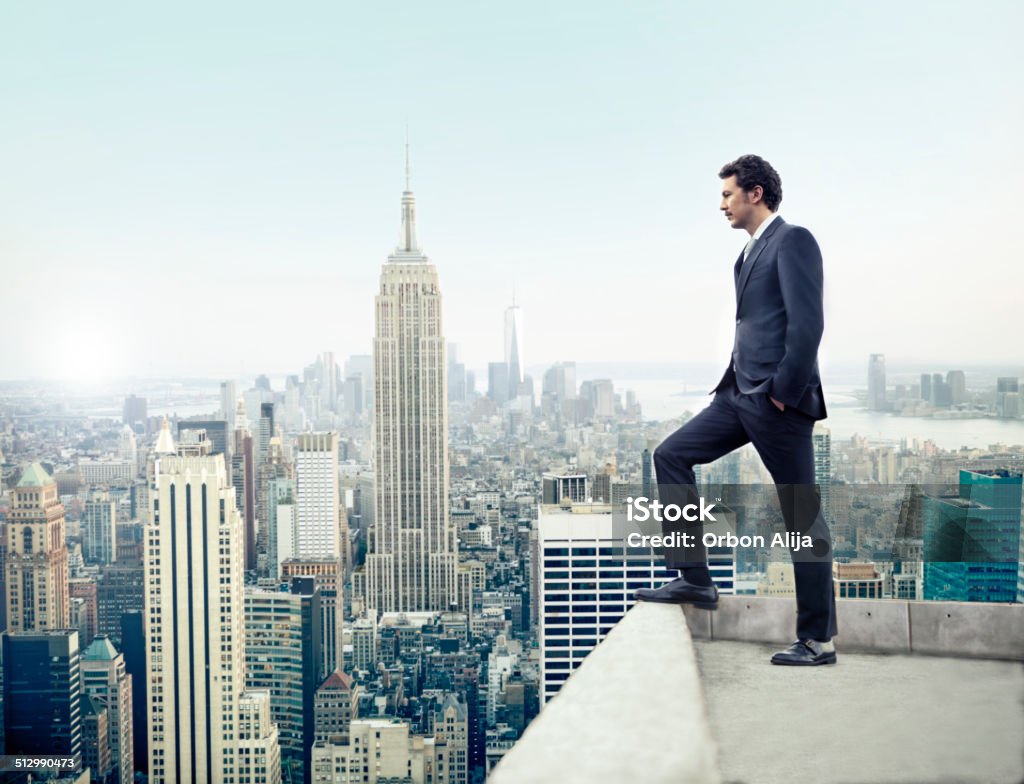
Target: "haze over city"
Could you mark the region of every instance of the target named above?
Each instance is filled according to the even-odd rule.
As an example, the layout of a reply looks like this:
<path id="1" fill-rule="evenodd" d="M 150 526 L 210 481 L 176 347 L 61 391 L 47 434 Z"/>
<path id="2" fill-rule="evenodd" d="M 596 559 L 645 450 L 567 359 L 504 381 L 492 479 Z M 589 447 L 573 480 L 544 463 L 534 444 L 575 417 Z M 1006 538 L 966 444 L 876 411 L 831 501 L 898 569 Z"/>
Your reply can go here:
<path id="1" fill-rule="evenodd" d="M 580 3 L 498 9 L 459 3 L 427 8 L 392 5 L 348 8 L 316 3 L 299 15 L 268 6 L 177 6 L 174 13 L 124 4 L 56 8 L 10 3 L 0 9 L 0 99 L 11 109 L 0 130 L 5 175 L 0 185 L 0 255 L 5 275 L 3 377 L 102 379 L 109 376 L 228 376 L 291 372 L 324 349 L 342 356 L 370 351 L 378 268 L 397 243 L 407 126 L 422 248 L 439 267 L 446 335 L 469 366 L 484 367 L 501 349 L 502 310 L 515 298 L 524 310 L 526 360 L 722 362 L 733 339 L 731 266 L 744 242 L 719 215 L 719 166 L 744 152 L 757 152 L 783 175 L 783 217 L 813 229 L 825 257 L 826 329 L 821 351 L 822 370 L 884 350 L 893 366 L 908 360 L 956 365 L 1012 362 L 1020 355 L 1011 339 L 1024 278 L 1012 186 L 1024 172 L 1017 141 L 1024 81 L 1015 34 L 1023 18 L 1018 4 L 970 5 L 910 3 L 880 11 L 799 3 L 765 13 L 756 3 L 698 10 L 657 2 L 613 10 Z M 761 81 L 739 76 L 751 58 L 765 63 Z"/>

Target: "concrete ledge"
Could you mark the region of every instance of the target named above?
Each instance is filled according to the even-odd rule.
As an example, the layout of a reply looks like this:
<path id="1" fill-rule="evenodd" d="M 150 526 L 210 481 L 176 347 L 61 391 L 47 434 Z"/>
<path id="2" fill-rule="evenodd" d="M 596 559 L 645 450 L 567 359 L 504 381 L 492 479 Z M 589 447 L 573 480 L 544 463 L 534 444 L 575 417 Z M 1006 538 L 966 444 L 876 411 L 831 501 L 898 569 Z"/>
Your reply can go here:
<path id="1" fill-rule="evenodd" d="M 647 784 L 718 784 L 721 780 L 693 646 L 684 614 L 677 605 L 637 603 L 586 658 L 493 770 L 488 784 L 565 783 L 591 784 L 596 781 L 641 781 Z"/>
<path id="2" fill-rule="evenodd" d="M 796 607 L 794 599 L 779 599 L 775 597 L 740 596 L 721 597 L 717 611 L 702 611 L 711 615 L 712 639 L 721 639 L 766 642 L 787 645 L 793 641 L 796 621 Z"/>
<path id="3" fill-rule="evenodd" d="M 712 618 L 714 613 L 699 609 L 692 605 L 685 604 L 681 605 L 688 627 L 690 634 L 693 639 L 706 640 L 712 639 Z"/>
<path id="4" fill-rule="evenodd" d="M 909 602 L 911 647 L 916 652 L 941 655 L 1001 659 L 1024 660 L 1024 604 L 1003 604 L 940 602 Z"/>
<path id="5" fill-rule="evenodd" d="M 911 653 L 908 601 L 899 600 L 837 599 L 837 619 L 838 631 L 836 642 L 844 650 L 883 653 Z"/>
<path id="6" fill-rule="evenodd" d="M 879 653 L 918 653 L 953 657 L 1024 660 L 1024 605 L 893 600 L 837 599 L 838 627 L 837 644 L 843 650 Z M 717 610 L 709 611 L 687 606 L 684 611 L 692 636 L 697 639 L 726 640 L 787 644 L 795 638 L 796 600 L 788 597 L 722 596 Z"/>

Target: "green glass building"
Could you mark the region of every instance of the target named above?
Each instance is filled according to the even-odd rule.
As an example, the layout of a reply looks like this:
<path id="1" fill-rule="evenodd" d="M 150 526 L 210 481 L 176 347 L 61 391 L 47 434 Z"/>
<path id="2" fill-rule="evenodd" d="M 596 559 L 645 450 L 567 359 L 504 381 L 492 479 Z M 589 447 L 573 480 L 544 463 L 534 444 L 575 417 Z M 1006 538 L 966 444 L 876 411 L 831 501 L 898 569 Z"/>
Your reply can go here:
<path id="1" fill-rule="evenodd" d="M 925 496 L 923 506 L 923 524 L 924 598 L 930 600 L 996 602 L 1013 602 L 1017 601 L 1018 563 L 1021 541 L 1022 474 L 999 469 L 988 471 L 960 470 L 958 494 Z"/>

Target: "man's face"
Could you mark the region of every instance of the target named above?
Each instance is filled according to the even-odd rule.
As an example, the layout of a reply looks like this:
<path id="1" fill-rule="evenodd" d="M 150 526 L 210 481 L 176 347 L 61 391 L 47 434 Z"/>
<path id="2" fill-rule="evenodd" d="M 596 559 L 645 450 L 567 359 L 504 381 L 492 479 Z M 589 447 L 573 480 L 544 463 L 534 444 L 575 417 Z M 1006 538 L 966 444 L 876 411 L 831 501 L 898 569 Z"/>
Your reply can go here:
<path id="1" fill-rule="evenodd" d="M 747 229 L 753 220 L 756 204 L 760 202 L 761 192 L 761 186 L 755 186 L 752 192 L 746 192 L 737 184 L 735 174 L 722 181 L 722 199 L 720 207 L 733 229 Z"/>

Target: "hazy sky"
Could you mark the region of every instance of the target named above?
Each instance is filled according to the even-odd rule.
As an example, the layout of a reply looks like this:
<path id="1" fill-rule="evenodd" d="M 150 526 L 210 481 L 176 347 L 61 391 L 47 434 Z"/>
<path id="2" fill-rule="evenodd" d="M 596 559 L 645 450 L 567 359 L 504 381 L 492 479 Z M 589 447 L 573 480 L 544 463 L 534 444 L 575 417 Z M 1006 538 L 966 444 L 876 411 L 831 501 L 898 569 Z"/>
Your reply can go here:
<path id="1" fill-rule="evenodd" d="M 503 311 L 515 290 L 525 315 L 525 362 L 622 360 L 725 361 L 732 341 L 732 265 L 746 241 L 719 215 L 719 166 L 745 152 L 761 153 L 781 171 L 784 218 L 812 229 L 824 252 L 827 311 L 821 363 L 866 359 L 870 351 L 898 360 L 1020 361 L 1024 282 L 1021 208 L 1024 59 L 1019 39 L 1024 13 L 1021 2 L 903 3 L 557 3 L 33 3 L 0 1 L 0 377 L 188 374 L 213 376 L 297 372 L 320 352 L 370 353 L 378 271 L 398 239 L 406 123 L 410 129 L 420 243 L 441 272 L 446 334 L 471 366 L 501 358 Z"/>

